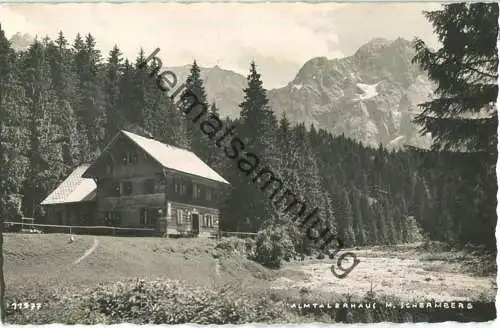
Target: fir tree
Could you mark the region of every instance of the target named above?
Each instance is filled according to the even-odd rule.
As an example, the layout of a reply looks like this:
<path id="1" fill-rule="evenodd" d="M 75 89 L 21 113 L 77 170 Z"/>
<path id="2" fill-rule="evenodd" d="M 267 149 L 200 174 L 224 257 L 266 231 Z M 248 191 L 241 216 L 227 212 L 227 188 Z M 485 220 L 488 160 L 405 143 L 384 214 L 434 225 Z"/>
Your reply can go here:
<path id="1" fill-rule="evenodd" d="M 105 88 L 104 91 L 105 102 L 106 120 L 105 130 L 106 130 L 105 144 L 108 144 L 116 134 L 125 124 L 125 118 L 118 105 L 120 97 L 120 83 L 122 71 L 122 54 L 118 47 L 115 45 L 109 54 L 109 57 L 106 69 L 106 79 L 104 83 Z"/>
<path id="2" fill-rule="evenodd" d="M 50 42 L 47 47 L 47 56 L 50 64 L 51 72 L 52 87 L 57 99 L 57 103 L 54 109 L 54 119 L 55 127 L 61 143 L 65 169 L 63 173 L 66 176 L 78 163 L 77 125 L 78 121 L 74 110 L 73 103 L 76 93 L 76 87 L 75 83 L 76 77 L 72 63 L 72 53 L 67 47 L 68 43 L 61 30 L 55 42 Z"/>
<path id="3" fill-rule="evenodd" d="M 423 41 L 417 39 L 416 46 L 417 54 L 414 59 L 428 74 L 431 79 L 437 83 L 436 94 L 440 97 L 421 105 L 424 111 L 416 117 L 416 122 L 423 125 L 425 132 L 430 132 L 434 139 L 433 149 L 480 151 L 496 154 L 497 134 L 497 113 L 495 104 L 498 92 L 497 79 L 498 58 L 496 45 L 498 30 L 498 3 L 477 3 L 471 4 L 459 3 L 447 5 L 441 10 L 425 13 L 443 46 L 435 51 L 428 49 Z"/>
<path id="4" fill-rule="evenodd" d="M 215 144 L 215 140 L 207 140 L 205 143 L 206 147 L 205 151 L 206 155 L 205 161 L 209 166 L 214 168 L 218 172 L 222 172 L 226 165 L 225 166 L 226 157 L 219 147 Z M 211 105 L 209 114 L 213 117 L 219 117 L 219 110 L 215 102 Z"/>
<path id="5" fill-rule="evenodd" d="M 191 141 L 191 150 L 201 158 L 202 160 L 207 161 L 211 155 L 211 149 L 209 149 L 209 144 L 213 143 L 200 129 L 199 122 L 192 122 L 191 120 L 196 117 L 201 109 L 198 107 L 194 109 L 195 113 L 191 114 L 188 120 L 188 131 Z M 186 85 L 189 90 L 196 95 L 198 102 L 207 108 L 207 116 L 210 109 L 207 101 L 207 97 L 203 80 L 201 77 L 201 71 L 196 61 L 194 61 L 191 67 L 190 72 L 186 80 Z"/>
<path id="6" fill-rule="evenodd" d="M 22 77 L 26 90 L 26 95 L 28 102 L 28 118 L 27 127 L 29 131 L 29 172 L 23 187 L 24 200 L 23 205 L 23 211 L 32 218 L 39 218 L 43 216 L 39 204 L 48 192 L 56 186 L 63 174 L 64 168 L 61 143 L 54 123 L 56 117 L 54 111 L 57 106 L 57 99 L 51 84 L 50 69 L 49 61 L 47 57 L 47 45 L 36 40 L 22 58 L 23 72 Z"/>
<path id="7" fill-rule="evenodd" d="M 78 33 L 74 43 L 74 59 L 75 67 L 78 79 L 78 88 L 76 109 L 75 111 L 79 119 L 78 129 L 81 140 L 79 140 L 79 162 L 89 162 L 95 158 L 103 148 L 105 115 L 103 100 L 102 85 L 102 80 L 100 72 L 101 64 L 101 58 L 100 51 L 95 48 L 95 40 L 92 35 L 88 34 L 84 41 Z"/>
<path id="8" fill-rule="evenodd" d="M 244 100 L 240 105 L 240 119 L 237 125 L 237 129 L 238 135 L 245 144 L 245 152 L 250 152 L 258 156 L 260 161 L 259 165 L 265 166 L 275 170 L 278 162 L 278 154 L 275 145 L 275 135 L 277 127 L 277 121 L 271 109 L 268 104 L 267 92 L 264 88 L 260 75 L 257 71 L 255 63 L 252 62 L 249 75 L 247 77 L 248 87 L 244 89 Z M 244 173 L 240 172 L 233 174 L 231 181 L 235 187 L 235 191 L 231 196 L 233 205 L 230 208 L 230 212 L 243 214 L 241 220 L 244 226 L 251 231 L 255 231 L 261 228 L 266 220 L 273 220 L 277 215 L 273 209 L 272 202 L 267 198 L 265 194 L 254 185 L 249 178 L 258 170 L 253 169 Z M 244 166 L 248 166 L 248 164 L 242 164 L 241 159 L 236 164 L 241 168 L 240 164 Z M 249 159 L 254 163 L 255 159 Z"/>
<path id="9" fill-rule="evenodd" d="M 20 192 L 27 168 L 25 128 L 25 102 L 23 89 L 16 77 L 19 73 L 16 68 L 16 55 L 7 39 L 0 25 L 0 322 L 4 324 L 6 315 L 5 300 L 5 283 L 3 267 L 3 240 L 4 220 L 20 216 L 21 201 Z"/>
<path id="10" fill-rule="evenodd" d="M 436 93 L 438 97 L 421 105 L 423 110 L 416 118 L 416 122 L 423 126 L 423 132 L 430 132 L 434 138 L 433 150 L 446 152 L 438 154 L 442 177 L 450 177 L 456 175 L 461 177 L 459 184 L 449 180 L 454 186 L 461 211 L 436 216 L 447 228 L 457 230 L 451 226 L 461 227 L 461 242 L 480 240 L 495 248 L 495 239 L 491 228 L 496 224 L 496 201 L 493 196 L 482 198 L 481 202 L 471 203 L 471 190 L 475 190 L 482 194 L 496 194 L 497 186 L 494 169 L 497 158 L 497 127 L 498 123 L 496 101 L 498 92 L 497 79 L 498 58 L 496 45 L 498 30 L 498 3 L 461 3 L 447 5 L 440 10 L 425 13 L 442 44 L 441 48 L 435 51 L 429 49 L 421 39 L 416 41 L 417 54 L 414 59 L 427 73 L 429 77 L 437 84 Z M 479 220 L 481 224 L 472 224 L 472 220 Z M 457 224 L 450 224 L 452 219 Z M 470 229 L 463 229 L 465 225 Z"/>

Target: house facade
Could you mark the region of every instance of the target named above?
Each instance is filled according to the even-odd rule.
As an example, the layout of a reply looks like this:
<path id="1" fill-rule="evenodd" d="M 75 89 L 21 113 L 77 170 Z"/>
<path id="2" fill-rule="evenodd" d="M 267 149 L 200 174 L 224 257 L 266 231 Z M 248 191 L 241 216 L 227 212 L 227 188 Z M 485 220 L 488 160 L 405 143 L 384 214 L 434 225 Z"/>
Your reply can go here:
<path id="1" fill-rule="evenodd" d="M 230 184 L 193 153 L 187 150 L 175 147 L 122 130 L 118 133 L 95 161 L 85 169 L 81 176 L 84 181 L 92 180 L 95 184 L 95 213 L 86 223 L 94 226 L 105 225 L 117 227 L 140 228 L 153 228 L 160 234 L 183 234 L 208 235 L 217 232 L 219 225 L 219 210 L 218 205 L 222 189 Z"/>

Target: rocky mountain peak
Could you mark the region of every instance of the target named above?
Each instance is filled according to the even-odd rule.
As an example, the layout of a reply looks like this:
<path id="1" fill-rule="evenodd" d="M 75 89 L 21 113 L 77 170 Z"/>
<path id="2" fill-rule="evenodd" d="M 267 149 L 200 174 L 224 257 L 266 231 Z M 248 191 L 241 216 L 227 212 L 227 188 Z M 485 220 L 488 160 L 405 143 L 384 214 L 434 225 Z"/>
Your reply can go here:
<path id="1" fill-rule="evenodd" d="M 418 136 L 417 128 L 411 122 L 418 109 L 418 104 L 427 100 L 432 90 L 431 84 L 421 70 L 411 62 L 415 54 L 412 42 L 401 38 L 394 40 L 376 38 L 361 47 L 351 57 L 329 60 L 323 57 L 314 58 L 305 63 L 292 82 L 283 88 L 269 91 L 269 96 L 272 107 L 278 113 L 285 112 L 292 122 L 304 122 L 329 131 L 335 134 L 342 134 L 360 141 L 367 145 L 374 146 L 381 144 L 392 147 L 397 147 L 405 143 L 422 146 L 428 145 L 427 138 Z"/>
<path id="2" fill-rule="evenodd" d="M 391 45 L 392 41 L 388 40 L 384 38 L 377 38 L 373 39 L 367 43 L 360 47 L 354 55 L 356 57 L 374 54 L 380 53 L 384 48 L 386 48 Z"/>
<path id="3" fill-rule="evenodd" d="M 32 36 L 26 33 L 22 34 L 20 32 L 16 32 L 9 40 L 13 48 L 17 51 L 23 51 L 29 48 L 29 46 L 33 43 L 34 39 Z"/>

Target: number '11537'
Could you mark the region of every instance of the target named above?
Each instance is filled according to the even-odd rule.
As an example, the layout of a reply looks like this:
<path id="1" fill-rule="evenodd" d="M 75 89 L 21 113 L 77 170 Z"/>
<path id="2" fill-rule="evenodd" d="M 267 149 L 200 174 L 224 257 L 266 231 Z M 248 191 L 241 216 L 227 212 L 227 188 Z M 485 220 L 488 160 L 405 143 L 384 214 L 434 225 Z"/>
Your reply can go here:
<path id="1" fill-rule="evenodd" d="M 10 304 L 10 307 L 15 310 L 24 310 L 22 309 L 29 310 L 38 310 L 40 309 L 42 304 L 41 303 L 23 302 L 14 303 L 16 302 Z"/>

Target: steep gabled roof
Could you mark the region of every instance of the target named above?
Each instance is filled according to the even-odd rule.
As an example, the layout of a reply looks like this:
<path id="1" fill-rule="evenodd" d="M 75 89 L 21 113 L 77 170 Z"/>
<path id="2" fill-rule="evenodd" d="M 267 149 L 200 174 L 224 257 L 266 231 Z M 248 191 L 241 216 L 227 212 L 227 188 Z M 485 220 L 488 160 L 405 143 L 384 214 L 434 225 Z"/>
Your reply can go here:
<path id="1" fill-rule="evenodd" d="M 83 173 L 87 170 L 90 165 L 89 164 L 85 164 L 78 167 L 48 196 L 42 201 L 41 205 L 45 205 L 69 203 L 81 202 L 93 200 L 95 197 L 97 187 L 93 179 L 82 177 Z"/>
<path id="2" fill-rule="evenodd" d="M 121 130 L 113 139 L 104 150 L 103 154 L 110 149 L 121 134 L 125 136 L 145 152 L 163 167 L 169 169 L 180 172 L 204 178 L 226 184 L 230 183 L 212 169 L 195 154 L 193 152 L 180 148 L 165 144 L 156 140 L 140 136 L 136 134 L 123 130 Z"/>
<path id="3" fill-rule="evenodd" d="M 161 165 L 166 168 L 185 173 L 216 181 L 222 183 L 229 184 L 229 182 L 227 181 L 200 159 L 197 155 L 190 151 L 162 143 L 153 139 L 148 138 L 123 130 L 120 132 L 124 134 L 153 158 Z"/>

